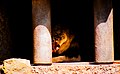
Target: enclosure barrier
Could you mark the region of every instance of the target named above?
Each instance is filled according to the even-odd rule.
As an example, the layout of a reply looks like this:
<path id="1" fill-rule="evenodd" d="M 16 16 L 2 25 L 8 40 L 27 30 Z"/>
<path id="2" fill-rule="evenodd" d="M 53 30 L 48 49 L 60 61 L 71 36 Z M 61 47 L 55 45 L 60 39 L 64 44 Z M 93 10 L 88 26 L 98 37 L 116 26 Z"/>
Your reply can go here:
<path id="1" fill-rule="evenodd" d="M 112 0 L 105 0 L 107 1 L 101 0 L 95 0 L 94 3 L 94 22 L 95 38 L 95 61 L 98 63 L 103 62 L 101 63 L 106 63 L 113 62 L 114 60 L 114 47 L 113 43 L 114 45 L 113 38 L 113 11 L 112 4 Z"/>
<path id="2" fill-rule="evenodd" d="M 95 62 L 82 62 L 64 63 L 52 63 L 52 52 L 51 29 L 50 4 L 50 0 L 32 0 L 32 13 L 33 31 L 33 35 L 34 49 L 33 47 L 34 53 L 34 64 L 37 64 L 37 66 L 33 66 L 33 64 L 30 68 L 30 63 L 29 65 L 25 65 L 29 63 L 28 62 L 22 62 L 15 59 L 8 60 L 4 61 L 4 65 L 1 65 L 0 66 L 0 74 L 2 73 L 1 69 L 4 67 L 4 71 L 8 72 L 9 69 L 12 73 L 23 73 L 23 69 L 21 68 L 24 68 L 25 72 L 29 70 L 30 73 L 33 74 L 120 74 L 120 61 L 114 61 L 114 57 L 113 32 L 113 11 L 112 4 L 111 0 L 95 0 L 94 3 L 94 22 L 95 48 Z M 17 63 L 18 66 L 13 67 L 14 63 L 18 62 Z M 12 64 L 12 69 L 14 70 L 10 70 L 11 68 L 10 64 Z M 25 58 L 24 61 L 26 61 Z M 13 60 L 15 61 L 10 61 Z M 48 64 L 50 65 L 45 65 Z M 20 68 L 18 67 L 21 66 Z M 10 73 L 5 73 L 8 74 Z M 21 65 L 22 63 L 22 67 Z M 10 62 L 12 63 L 9 63 Z"/>
<path id="3" fill-rule="evenodd" d="M 32 0 L 32 13 L 33 29 L 33 36 L 34 40 L 33 38 L 34 46 L 34 64 L 51 64 L 52 62 L 52 45 L 51 41 L 52 43 L 51 38 L 51 29 L 50 14 L 50 3 L 49 1 L 51 0 Z"/>

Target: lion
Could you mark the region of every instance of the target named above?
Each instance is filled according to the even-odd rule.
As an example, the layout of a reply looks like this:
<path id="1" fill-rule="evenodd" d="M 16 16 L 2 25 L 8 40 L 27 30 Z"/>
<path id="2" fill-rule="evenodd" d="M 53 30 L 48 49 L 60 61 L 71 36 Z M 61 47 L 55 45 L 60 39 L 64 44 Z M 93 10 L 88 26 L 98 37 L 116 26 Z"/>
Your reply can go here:
<path id="1" fill-rule="evenodd" d="M 54 27 L 52 33 L 52 56 L 53 54 L 52 62 L 65 62 L 80 61 L 81 59 L 81 58 L 79 54 L 80 50 L 79 52 L 79 44 L 78 43 L 74 41 L 75 37 L 75 35 L 71 33 L 69 29 L 64 27 L 62 27 L 59 25 L 58 25 Z"/>

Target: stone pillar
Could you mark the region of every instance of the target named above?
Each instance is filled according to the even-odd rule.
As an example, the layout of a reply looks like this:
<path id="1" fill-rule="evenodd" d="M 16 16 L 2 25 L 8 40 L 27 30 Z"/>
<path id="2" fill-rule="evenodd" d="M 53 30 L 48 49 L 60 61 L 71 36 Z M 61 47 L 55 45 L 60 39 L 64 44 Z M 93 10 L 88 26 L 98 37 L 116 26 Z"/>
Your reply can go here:
<path id="1" fill-rule="evenodd" d="M 95 61 L 99 63 L 109 63 L 114 61 L 114 47 L 113 43 L 114 45 L 113 38 L 113 11 L 112 4 L 112 0 L 94 0 L 94 22 L 95 38 Z"/>
<path id="2" fill-rule="evenodd" d="M 51 35 L 51 24 L 50 20 L 51 22 L 50 17 L 51 19 L 50 14 L 50 0 L 32 0 L 32 14 L 33 30 L 33 34 L 34 50 L 34 64 L 51 64 L 52 62 L 52 50 Z"/>

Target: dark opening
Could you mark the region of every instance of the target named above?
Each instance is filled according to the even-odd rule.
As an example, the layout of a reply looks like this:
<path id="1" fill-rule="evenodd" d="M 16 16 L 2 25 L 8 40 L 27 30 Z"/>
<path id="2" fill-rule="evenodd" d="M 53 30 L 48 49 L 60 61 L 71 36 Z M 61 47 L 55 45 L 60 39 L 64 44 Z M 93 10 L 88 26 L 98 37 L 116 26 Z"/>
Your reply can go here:
<path id="1" fill-rule="evenodd" d="M 94 61 L 94 26 L 93 9 L 93 2 L 90 0 L 83 0 L 79 2 L 79 0 L 74 1 L 66 0 L 51 0 L 51 21 L 52 31 L 54 31 L 53 28 L 58 25 L 62 26 L 62 29 L 65 28 L 69 29 L 71 34 L 71 31 L 75 36 L 75 40 L 72 40 L 78 43 L 80 48 L 79 47 L 79 51 L 78 51 L 73 48 L 69 53 L 65 53 L 66 55 L 71 56 L 75 54 L 80 54 L 81 58 L 81 61 Z M 53 56 L 58 56 L 58 54 L 53 54 Z M 73 52 L 77 51 L 76 52 L 76 53 Z"/>
<path id="2" fill-rule="evenodd" d="M 114 30 L 114 54 L 115 60 L 120 60 L 120 13 L 119 15 L 120 11 L 120 7 L 119 9 L 120 5 L 119 0 L 113 0 L 113 22 L 114 26 L 113 24 Z"/>
<path id="3" fill-rule="evenodd" d="M 31 60 L 32 63 L 33 57 L 33 50 L 32 52 L 33 48 L 33 44 L 32 40 L 33 42 L 32 33 L 32 0 L 25 0 L 27 1 L 21 0 L 1 0 L 0 3 L 0 5 L 6 15 L 4 16 L 8 19 L 7 24 L 9 26 L 9 30 L 11 34 L 11 39 L 12 43 L 11 48 L 10 50 L 4 49 L 5 50 L 10 51 L 11 53 L 8 58 L 22 58 Z M 1 62 L 1 57 L 0 60 Z M 3 19 L 5 19 L 4 17 Z M 4 40 L 3 42 L 5 42 Z M 4 59 L 6 59 L 5 57 Z"/>

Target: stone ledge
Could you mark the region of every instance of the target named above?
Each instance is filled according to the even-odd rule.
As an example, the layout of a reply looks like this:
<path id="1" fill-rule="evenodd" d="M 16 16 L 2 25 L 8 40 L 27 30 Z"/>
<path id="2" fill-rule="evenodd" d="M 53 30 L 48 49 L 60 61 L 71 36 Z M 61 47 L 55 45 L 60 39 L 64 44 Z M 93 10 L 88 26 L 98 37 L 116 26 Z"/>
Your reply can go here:
<path id="1" fill-rule="evenodd" d="M 87 62 L 78 62 L 76 63 L 52 63 L 52 65 L 48 66 L 39 66 L 41 65 L 37 66 L 32 66 L 32 74 L 120 74 L 120 64 L 104 64 L 96 65 L 90 64 Z"/>
<path id="2" fill-rule="evenodd" d="M 50 65 L 45 65 L 31 66 L 31 72 L 28 74 L 120 74 L 120 61 L 116 61 L 112 64 L 95 64 L 87 62 L 78 62 L 64 63 L 53 63 Z M 19 70 L 18 72 L 21 72 L 16 74 L 22 74 L 20 73 L 25 74 L 27 73 L 23 73 Z M 21 66 L 19 66 L 15 68 L 16 70 Z M 0 65 L 0 68 L 4 67 L 2 66 L 4 65 Z M 24 68 L 28 69 L 27 68 L 26 65 Z M 7 74 L 12 74 L 8 72 Z M 11 70 L 8 68 L 7 68 L 7 69 Z M 1 71 L 0 74 L 2 74 Z M 27 62 L 26 64 L 28 64 Z"/>

